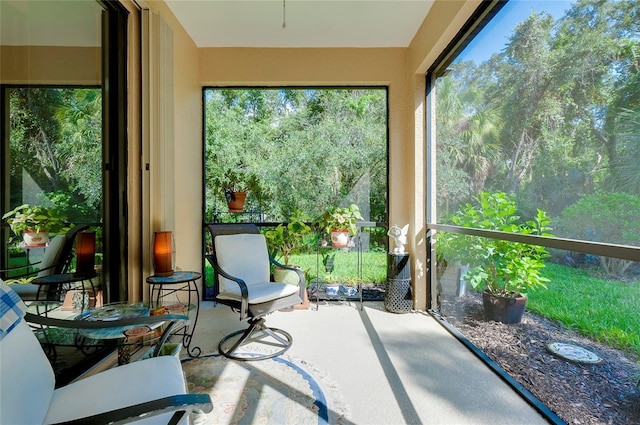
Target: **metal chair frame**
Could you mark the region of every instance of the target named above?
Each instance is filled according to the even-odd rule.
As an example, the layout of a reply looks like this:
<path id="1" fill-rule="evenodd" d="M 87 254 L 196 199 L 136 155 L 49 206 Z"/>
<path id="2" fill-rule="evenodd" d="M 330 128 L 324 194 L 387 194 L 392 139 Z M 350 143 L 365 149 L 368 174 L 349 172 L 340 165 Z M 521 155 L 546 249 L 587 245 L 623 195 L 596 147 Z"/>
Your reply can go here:
<path id="1" fill-rule="evenodd" d="M 269 257 L 269 262 L 276 266 L 295 271 L 298 275 L 299 281 L 299 291 L 288 296 L 258 303 L 250 303 L 249 293 L 250 289 L 241 278 L 227 273 L 218 263 L 215 247 L 215 238 L 221 235 L 246 234 L 260 234 L 259 228 L 253 224 L 209 224 L 207 227 L 212 237 L 212 252 L 205 256 L 214 269 L 214 289 L 216 302 L 230 307 L 240 314 L 240 320 L 248 319 L 249 327 L 243 330 L 236 331 L 224 337 L 218 345 L 219 352 L 226 357 L 238 360 L 261 360 L 278 356 L 287 351 L 292 344 L 293 339 L 291 335 L 283 330 L 266 326 L 264 316 L 275 311 L 293 306 L 302 303 L 304 291 L 306 290 L 306 281 L 302 272 L 298 269 L 286 266 Z M 241 297 L 239 301 L 222 298 L 218 296 L 220 292 L 219 277 L 221 276 L 237 283 L 241 292 Z M 262 342 L 278 349 L 268 353 L 253 353 L 241 354 L 237 352 L 240 347 L 252 342 Z M 273 341 L 265 342 L 265 337 L 270 337 Z M 226 348 L 227 342 L 231 342 L 231 347 Z M 239 336 L 238 340 L 232 340 Z"/>

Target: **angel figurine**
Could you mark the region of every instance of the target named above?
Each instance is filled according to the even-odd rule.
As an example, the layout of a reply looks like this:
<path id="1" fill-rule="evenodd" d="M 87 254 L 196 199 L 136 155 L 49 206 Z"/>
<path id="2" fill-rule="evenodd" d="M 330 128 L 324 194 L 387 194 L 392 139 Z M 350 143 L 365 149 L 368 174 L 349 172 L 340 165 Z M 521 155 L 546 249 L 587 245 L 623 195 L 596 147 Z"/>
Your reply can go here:
<path id="1" fill-rule="evenodd" d="M 394 254 L 405 254 L 404 246 L 407 242 L 407 236 L 409 225 L 410 224 L 406 224 L 402 229 L 395 224 L 388 231 L 387 235 L 394 240 L 394 248 L 392 252 Z"/>

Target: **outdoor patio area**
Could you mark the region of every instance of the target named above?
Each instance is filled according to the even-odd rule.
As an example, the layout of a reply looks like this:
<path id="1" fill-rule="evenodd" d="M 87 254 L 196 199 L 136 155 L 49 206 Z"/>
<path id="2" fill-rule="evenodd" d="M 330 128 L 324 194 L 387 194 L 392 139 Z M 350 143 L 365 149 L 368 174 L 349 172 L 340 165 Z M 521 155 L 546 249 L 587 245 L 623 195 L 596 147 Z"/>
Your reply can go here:
<path id="1" fill-rule="evenodd" d="M 433 317 L 423 311 L 401 314 L 387 312 L 382 302 L 365 302 L 361 311 L 358 303 L 320 302 L 319 306 L 313 302 L 310 310 L 279 311 L 267 317 L 267 325 L 287 330 L 294 338 L 293 346 L 283 357 L 299 361 L 326 375 L 325 379 L 333 383 L 346 412 L 340 423 L 355 424 L 527 424 L 548 423 L 539 413 L 438 323 Z M 225 335 L 244 326 L 230 308 L 203 301 L 193 344 L 200 347 L 203 355 L 216 353 L 218 341 Z M 215 406 L 215 410 L 225 406 Z"/>

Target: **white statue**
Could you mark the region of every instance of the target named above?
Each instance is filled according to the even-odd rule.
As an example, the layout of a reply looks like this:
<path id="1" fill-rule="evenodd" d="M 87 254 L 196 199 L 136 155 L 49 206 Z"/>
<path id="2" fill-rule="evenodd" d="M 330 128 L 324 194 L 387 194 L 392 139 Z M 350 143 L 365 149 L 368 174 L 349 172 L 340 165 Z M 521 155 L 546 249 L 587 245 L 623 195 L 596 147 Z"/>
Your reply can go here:
<path id="1" fill-rule="evenodd" d="M 402 229 L 395 224 L 388 231 L 387 235 L 394 240 L 394 248 L 392 252 L 394 254 L 405 254 L 404 246 L 407 242 L 407 236 L 409 225 L 410 224 L 406 224 Z"/>

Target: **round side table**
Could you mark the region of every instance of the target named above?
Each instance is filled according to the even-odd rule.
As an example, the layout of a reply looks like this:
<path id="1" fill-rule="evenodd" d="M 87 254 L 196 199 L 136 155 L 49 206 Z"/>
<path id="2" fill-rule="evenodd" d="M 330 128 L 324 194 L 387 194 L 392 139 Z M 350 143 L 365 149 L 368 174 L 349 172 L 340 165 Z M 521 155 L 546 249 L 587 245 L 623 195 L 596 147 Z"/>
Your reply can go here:
<path id="1" fill-rule="evenodd" d="M 197 324 L 199 310 L 200 298 L 198 287 L 196 281 L 202 277 L 201 273 L 190 271 L 177 271 L 169 276 L 149 276 L 145 281 L 151 285 L 151 300 L 155 302 L 157 306 L 162 305 L 162 299 L 178 293 L 186 293 L 188 297 L 187 306 L 189 310 L 192 306 L 195 310 L 195 315 L 192 326 L 186 324 L 183 329 L 176 332 L 177 335 L 182 335 L 182 342 L 189 356 L 194 357 L 198 357 L 201 353 L 200 347 L 191 347 L 192 338 Z"/>
<path id="2" fill-rule="evenodd" d="M 90 296 L 97 297 L 97 292 L 92 280 L 98 276 L 94 271 L 90 273 L 74 273 L 52 274 L 47 276 L 39 277 L 33 280 L 32 283 L 39 286 L 36 297 L 36 301 L 40 301 L 41 291 L 44 290 L 47 295 L 46 299 L 50 301 L 52 297 L 52 293 L 56 295 L 56 301 L 62 297 L 62 294 L 72 290 L 77 289 L 82 291 L 81 298 L 78 302 L 80 312 L 90 308 Z M 89 293 L 85 283 L 88 282 L 92 291 Z"/>

